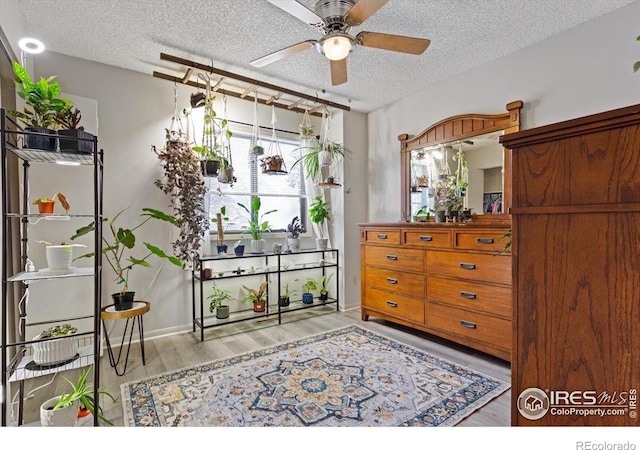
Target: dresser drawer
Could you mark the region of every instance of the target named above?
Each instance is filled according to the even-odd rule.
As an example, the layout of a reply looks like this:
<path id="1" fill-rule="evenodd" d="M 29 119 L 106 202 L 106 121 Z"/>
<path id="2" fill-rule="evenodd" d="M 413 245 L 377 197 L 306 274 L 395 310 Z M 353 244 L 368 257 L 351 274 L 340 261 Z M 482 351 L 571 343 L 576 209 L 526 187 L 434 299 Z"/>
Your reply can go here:
<path id="1" fill-rule="evenodd" d="M 362 302 L 363 306 L 400 318 L 424 324 L 425 311 L 424 300 L 409 297 L 391 293 L 375 289 L 365 288 L 365 297 Z"/>
<path id="2" fill-rule="evenodd" d="M 453 230 L 453 248 L 458 249 L 488 251 L 495 253 L 498 253 L 503 250 L 505 245 L 510 240 L 507 238 L 500 240 L 508 230 L 497 229 L 488 229 L 486 230 L 475 230 L 471 231 L 461 230 Z"/>
<path id="3" fill-rule="evenodd" d="M 403 241 L 405 245 L 409 246 L 425 248 L 432 248 L 447 249 L 451 247 L 451 233 L 447 230 L 434 230 L 426 229 L 421 231 L 413 230 L 403 230 Z"/>
<path id="4" fill-rule="evenodd" d="M 512 315 L 512 291 L 510 287 L 489 285 L 453 279 L 448 279 L 432 277 L 427 277 L 427 299 L 433 301 L 456 307 L 464 308 L 499 316 L 510 319 Z"/>
<path id="5" fill-rule="evenodd" d="M 382 245 L 399 246 L 401 242 L 401 229 L 387 229 L 378 228 L 374 229 L 364 229 L 364 239 L 366 243 L 380 244 Z"/>
<path id="6" fill-rule="evenodd" d="M 364 249 L 365 264 L 370 265 L 374 265 L 392 269 L 403 270 L 408 270 L 423 273 L 425 268 L 425 254 L 424 250 L 397 248 L 392 248 L 379 246 L 367 245 Z"/>
<path id="7" fill-rule="evenodd" d="M 452 277 L 475 281 L 481 281 L 499 284 L 508 285 L 512 285 L 511 259 L 510 255 L 504 255 L 469 253 L 449 252 L 427 251 L 427 274 L 446 277 Z"/>
<path id="8" fill-rule="evenodd" d="M 425 286 L 425 279 L 424 275 L 378 268 L 369 266 L 365 266 L 365 286 L 368 288 L 380 289 L 397 293 L 403 295 L 408 295 L 421 298 L 424 298 Z"/>
<path id="9" fill-rule="evenodd" d="M 511 339 L 512 329 L 510 320 L 485 315 L 447 306 L 439 305 L 427 302 L 426 307 L 425 319 L 428 326 L 450 333 L 474 339 L 495 346 L 507 349 L 511 349 Z"/>

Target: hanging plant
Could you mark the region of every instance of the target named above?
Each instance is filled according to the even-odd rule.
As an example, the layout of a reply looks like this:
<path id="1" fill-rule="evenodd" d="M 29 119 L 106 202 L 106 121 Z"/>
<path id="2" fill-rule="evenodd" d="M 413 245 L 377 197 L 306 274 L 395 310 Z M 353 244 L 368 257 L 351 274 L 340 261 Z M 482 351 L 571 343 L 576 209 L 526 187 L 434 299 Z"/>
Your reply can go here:
<path id="1" fill-rule="evenodd" d="M 313 126 L 311 122 L 310 116 L 307 107 L 305 109 L 302 122 L 298 125 L 301 140 L 307 140 L 311 139 L 315 137 L 315 131 Z"/>
<path id="2" fill-rule="evenodd" d="M 223 101 L 224 108 L 223 111 L 223 116 L 220 122 L 220 129 L 221 149 L 222 155 L 220 159 L 220 168 L 218 176 L 218 182 L 232 185 L 237 180 L 234 176 L 234 172 L 232 160 L 231 145 L 231 138 L 233 134 L 229 127 L 229 123 L 227 109 L 227 100 L 225 95 Z"/>
<path id="3" fill-rule="evenodd" d="M 262 173 L 273 175 L 283 175 L 288 173 L 286 167 L 277 137 L 275 126 L 277 120 L 275 112 L 275 106 L 272 104 L 272 136 L 268 151 L 267 152 L 265 157 L 261 159 L 261 163 Z"/>
<path id="4" fill-rule="evenodd" d="M 320 180 L 321 170 L 323 166 L 321 159 L 321 154 L 329 156 L 322 156 L 330 159 L 329 166 L 335 162 L 338 162 L 351 155 L 351 150 L 342 144 L 334 142 L 328 142 L 314 141 L 304 154 L 291 165 L 292 170 L 298 163 L 302 163 L 303 165 L 306 178 L 316 181 Z"/>
<path id="5" fill-rule="evenodd" d="M 204 212 L 204 198 L 207 191 L 200 169 L 200 161 L 192 149 L 183 133 L 166 129 L 166 147 L 159 151 L 155 146 L 151 147 L 160 160 L 163 168 L 163 178 L 156 180 L 154 184 L 164 193 L 170 196 L 173 215 L 178 223 L 180 231 L 179 237 L 172 243 L 174 254 L 188 267 L 192 267 L 201 247 L 201 240 L 208 226 L 208 222 Z"/>

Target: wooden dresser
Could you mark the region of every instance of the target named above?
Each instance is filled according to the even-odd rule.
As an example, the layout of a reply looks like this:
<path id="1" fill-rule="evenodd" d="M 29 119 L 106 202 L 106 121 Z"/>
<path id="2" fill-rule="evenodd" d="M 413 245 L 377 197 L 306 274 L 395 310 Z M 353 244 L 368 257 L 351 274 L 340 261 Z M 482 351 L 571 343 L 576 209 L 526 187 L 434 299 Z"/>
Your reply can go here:
<path id="1" fill-rule="evenodd" d="M 514 355 L 512 363 L 512 425 L 546 426 L 639 426 L 640 354 L 640 105 L 502 136 L 501 142 L 512 151 L 513 189 L 512 193 L 514 280 Z"/>
<path id="2" fill-rule="evenodd" d="M 482 351 L 506 360 L 511 359 L 511 292 L 511 257 L 509 253 L 501 253 L 506 241 L 500 239 L 509 229 L 509 225 L 471 224 L 460 225 L 428 223 L 360 224 L 361 246 L 361 299 L 362 321 L 374 316 L 433 334 Z"/>

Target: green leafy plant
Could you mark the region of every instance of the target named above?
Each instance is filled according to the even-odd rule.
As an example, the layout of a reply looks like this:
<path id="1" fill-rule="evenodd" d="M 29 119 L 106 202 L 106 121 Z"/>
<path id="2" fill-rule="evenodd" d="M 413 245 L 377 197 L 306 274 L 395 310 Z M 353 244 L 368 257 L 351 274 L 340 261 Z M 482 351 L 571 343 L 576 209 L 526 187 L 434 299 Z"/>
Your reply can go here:
<path id="1" fill-rule="evenodd" d="M 248 225 L 244 225 L 243 229 L 247 230 L 254 240 L 260 240 L 265 232 L 270 231 L 269 221 L 263 219 L 267 215 L 277 211 L 276 209 L 268 211 L 260 215 L 261 201 L 259 196 L 253 196 L 250 209 L 242 203 L 237 204 L 249 214 L 249 220 Z"/>
<path id="2" fill-rule="evenodd" d="M 105 418 L 103 408 L 99 405 L 96 412 L 96 400 L 94 397 L 94 389 L 93 385 L 87 383 L 88 376 L 91 371 L 93 366 L 89 366 L 86 370 L 83 371 L 75 383 L 64 377 L 71 387 L 71 391 L 61 395 L 59 400 L 53 409 L 55 410 L 74 405 L 77 401 L 92 414 L 98 417 L 99 421 L 114 426 L 112 422 Z M 98 387 L 98 393 L 107 396 L 115 403 L 116 398 L 103 387 Z"/>
<path id="3" fill-rule="evenodd" d="M 77 328 L 72 326 L 69 324 L 63 324 L 59 325 L 55 325 L 45 330 L 40 333 L 40 339 L 59 337 L 67 336 L 68 335 L 75 334 L 78 330 Z"/>
<path id="4" fill-rule="evenodd" d="M 295 294 L 298 291 L 295 289 L 291 289 L 290 287 L 290 283 L 299 281 L 296 279 L 291 282 L 287 282 L 285 285 L 283 294 L 282 296 L 287 298 Z"/>
<path id="5" fill-rule="evenodd" d="M 307 151 L 291 165 L 291 170 L 299 163 L 303 164 L 303 166 L 306 178 L 314 180 L 318 180 L 320 177 L 322 165 L 321 156 L 321 152 L 326 151 L 330 156 L 331 163 L 341 160 L 351 155 L 351 150 L 343 145 L 335 142 L 323 142 L 318 140 L 314 140 L 311 147 L 302 147 L 301 149 Z"/>
<path id="6" fill-rule="evenodd" d="M 213 289 L 212 293 L 206 298 L 210 301 L 209 306 L 209 311 L 213 313 L 215 309 L 221 306 L 224 301 L 229 301 L 231 298 L 231 292 L 228 290 L 222 289 L 218 287 L 214 284 L 212 289 Z"/>
<path id="7" fill-rule="evenodd" d="M 321 225 L 326 221 L 330 220 L 330 209 L 322 196 L 316 196 L 314 202 L 310 205 L 309 210 L 310 215 L 312 222 Z"/>
<path id="8" fill-rule="evenodd" d="M 38 82 L 33 83 L 29 74 L 25 68 L 17 62 L 13 62 L 13 70 L 16 77 L 14 81 L 17 88 L 17 94 L 24 100 L 26 105 L 22 112 L 13 110 L 8 112 L 17 118 L 27 127 L 39 127 L 49 129 L 54 129 L 57 124 L 56 118 L 57 114 L 62 113 L 71 108 L 72 102 L 68 99 L 60 97 L 61 88 L 58 82 L 53 80 L 57 77 L 41 78 Z"/>
<path id="9" fill-rule="evenodd" d="M 226 205 L 221 206 L 219 211 L 215 217 L 210 220 L 217 225 L 217 245 L 224 245 L 224 233 L 229 222 L 229 218 L 226 214 Z"/>
<path id="10" fill-rule="evenodd" d="M 333 276 L 333 272 L 328 276 L 322 275 L 318 280 L 309 278 L 305 281 L 304 287 L 307 292 L 317 292 L 322 295 L 327 294 L 328 290 L 327 288 L 330 281 Z"/>
<path id="11" fill-rule="evenodd" d="M 173 264 L 179 267 L 184 266 L 178 257 L 168 255 L 160 248 L 147 242 L 143 242 L 149 253 L 140 259 L 128 254 L 136 245 L 136 237 L 134 232 L 140 228 L 150 220 L 155 219 L 171 223 L 177 226 L 176 220 L 171 216 L 161 211 L 149 208 L 143 208 L 142 219 L 138 224 L 131 228 L 124 228 L 117 225 L 117 221 L 128 208 L 124 208 L 110 220 L 106 218 L 104 220 L 111 234 L 111 240 L 108 240 L 104 233 L 102 237 L 103 245 L 102 253 L 106 256 L 107 262 L 116 275 L 115 283 L 122 286 L 120 291 L 123 295 L 128 289 L 129 272 L 136 266 L 147 267 L 153 266 L 146 260 L 153 255 L 169 260 Z M 88 225 L 77 230 L 70 240 L 73 240 L 95 231 L 95 221 Z M 94 257 L 95 252 L 91 252 L 73 259 Z"/>
<path id="12" fill-rule="evenodd" d="M 247 292 L 247 300 L 246 298 L 247 303 L 261 303 L 266 301 L 267 295 L 267 288 L 268 284 L 266 281 L 261 284 L 257 290 L 243 285 L 243 287 Z"/>
<path id="13" fill-rule="evenodd" d="M 456 194 L 456 190 L 448 180 L 439 180 L 436 184 L 435 188 L 434 207 L 436 211 L 457 211 L 463 208 L 463 199 Z"/>
<path id="14" fill-rule="evenodd" d="M 511 241 L 512 233 L 512 229 L 508 229 L 510 230 L 502 236 L 500 237 L 499 241 L 507 240 L 503 248 L 498 254 L 502 254 L 506 252 L 511 248 L 512 240 Z"/>
<path id="15" fill-rule="evenodd" d="M 295 239 L 298 238 L 301 233 L 304 232 L 302 225 L 298 216 L 295 216 L 292 220 L 287 226 L 287 237 Z"/>

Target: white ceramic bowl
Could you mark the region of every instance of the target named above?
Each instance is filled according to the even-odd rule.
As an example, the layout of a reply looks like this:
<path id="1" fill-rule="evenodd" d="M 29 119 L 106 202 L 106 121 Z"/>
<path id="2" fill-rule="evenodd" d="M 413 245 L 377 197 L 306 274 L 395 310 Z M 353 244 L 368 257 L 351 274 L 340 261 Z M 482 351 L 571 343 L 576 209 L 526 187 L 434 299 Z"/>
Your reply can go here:
<path id="1" fill-rule="evenodd" d="M 78 352 L 78 339 L 74 336 L 64 338 L 51 340 L 40 342 L 35 342 L 32 344 L 33 350 L 33 358 L 35 363 L 39 365 L 49 365 L 67 361 L 73 359 Z M 39 339 L 41 335 L 39 335 L 34 339 Z"/>

